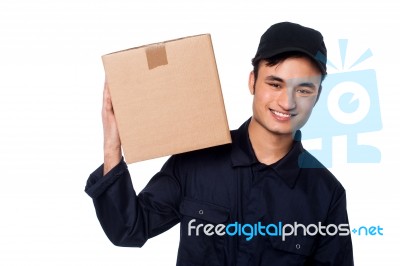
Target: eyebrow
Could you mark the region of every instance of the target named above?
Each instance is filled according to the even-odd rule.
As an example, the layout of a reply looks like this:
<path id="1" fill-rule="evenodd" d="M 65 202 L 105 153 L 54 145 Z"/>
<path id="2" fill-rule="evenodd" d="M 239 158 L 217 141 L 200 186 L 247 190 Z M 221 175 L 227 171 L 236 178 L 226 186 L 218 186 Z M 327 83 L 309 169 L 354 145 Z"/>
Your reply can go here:
<path id="1" fill-rule="evenodd" d="M 265 81 L 274 81 L 281 82 L 285 83 L 285 80 L 277 76 L 273 75 L 270 75 L 265 78 Z M 310 82 L 302 82 L 302 83 L 295 85 L 298 87 L 307 87 L 313 89 L 317 88 L 316 87 L 314 83 Z"/>
<path id="2" fill-rule="evenodd" d="M 266 77 L 265 80 L 266 81 L 274 81 L 283 82 L 285 81 L 281 78 L 273 75 L 270 75 Z"/>
<path id="3" fill-rule="evenodd" d="M 299 84 L 296 86 L 301 87 L 306 87 L 314 89 L 316 88 L 315 84 L 311 82 L 304 82 Z"/>

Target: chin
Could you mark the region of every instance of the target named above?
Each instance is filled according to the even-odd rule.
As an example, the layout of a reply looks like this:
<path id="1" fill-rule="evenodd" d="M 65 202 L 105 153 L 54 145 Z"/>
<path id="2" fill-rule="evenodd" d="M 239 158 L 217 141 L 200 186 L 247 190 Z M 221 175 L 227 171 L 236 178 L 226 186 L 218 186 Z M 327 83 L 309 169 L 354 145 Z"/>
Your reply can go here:
<path id="1" fill-rule="evenodd" d="M 270 127 L 266 126 L 265 128 L 272 133 L 278 135 L 292 135 L 293 133 L 293 132 L 292 128 L 275 127 Z"/>
<path id="2" fill-rule="evenodd" d="M 291 136 L 293 135 L 293 131 L 289 130 L 277 130 L 273 131 L 270 131 L 277 135 L 285 136 L 289 135 Z"/>

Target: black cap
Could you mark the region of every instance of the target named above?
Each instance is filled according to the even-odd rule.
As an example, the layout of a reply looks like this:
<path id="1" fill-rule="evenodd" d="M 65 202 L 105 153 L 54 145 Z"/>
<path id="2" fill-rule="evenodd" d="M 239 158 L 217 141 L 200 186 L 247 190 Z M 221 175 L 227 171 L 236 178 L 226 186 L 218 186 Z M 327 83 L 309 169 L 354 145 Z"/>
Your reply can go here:
<path id="1" fill-rule="evenodd" d="M 289 22 L 282 22 L 273 25 L 262 35 L 257 52 L 252 62 L 256 62 L 262 59 L 266 59 L 279 54 L 286 52 L 298 51 L 307 54 L 310 58 L 314 60 L 324 76 L 326 73 L 327 50 L 323 40 L 323 37 L 321 33 L 311 28 L 305 27 L 301 25 Z"/>

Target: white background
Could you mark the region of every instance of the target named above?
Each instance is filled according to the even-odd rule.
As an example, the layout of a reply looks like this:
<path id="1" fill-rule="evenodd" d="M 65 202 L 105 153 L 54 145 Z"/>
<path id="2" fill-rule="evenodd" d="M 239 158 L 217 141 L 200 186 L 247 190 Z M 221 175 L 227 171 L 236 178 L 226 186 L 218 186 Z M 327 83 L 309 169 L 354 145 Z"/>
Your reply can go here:
<path id="1" fill-rule="evenodd" d="M 324 34 L 331 61 L 340 62 L 337 39 L 349 39 L 349 61 L 354 60 L 369 47 L 375 55 L 357 68 L 376 69 L 383 125 L 382 131 L 361 135 L 361 141 L 380 148 L 383 160 L 378 164 L 346 164 L 345 138 L 336 136 L 332 171 L 347 189 L 350 225 L 382 226 L 384 236 L 352 236 L 356 265 L 394 265 L 398 260 L 399 243 L 400 199 L 397 183 L 399 120 L 398 50 L 400 46 L 397 35 L 400 11 L 398 2 L 386 0 L 374 1 L 246 1 L 242 0 L 222 1 L 153 1 L 93 1 L 81 0 L 61 1 L 53 0 L 31 1 L 1 0 L 0 6 L 0 260 L 0 265 L 175 265 L 179 236 L 179 225 L 150 241 L 141 249 L 115 247 L 108 241 L 99 224 L 90 198 L 83 191 L 88 175 L 102 163 L 102 128 L 100 115 L 104 74 L 100 56 L 107 53 L 144 44 L 203 33 L 211 33 L 225 101 L 230 128 L 235 129 L 251 115 L 251 98 L 247 88 L 248 73 L 251 69 L 250 59 L 254 56 L 260 36 L 271 24 L 281 21 L 292 21 L 318 29 Z M 165 158 L 129 165 L 135 187 L 139 192 L 166 159 Z"/>

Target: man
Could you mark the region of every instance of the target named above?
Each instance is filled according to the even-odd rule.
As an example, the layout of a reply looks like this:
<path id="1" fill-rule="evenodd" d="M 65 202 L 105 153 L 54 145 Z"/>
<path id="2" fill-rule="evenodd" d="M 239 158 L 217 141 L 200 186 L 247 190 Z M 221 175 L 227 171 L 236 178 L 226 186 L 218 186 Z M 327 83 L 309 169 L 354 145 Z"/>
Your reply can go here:
<path id="1" fill-rule="evenodd" d="M 254 69 L 249 76 L 249 89 L 253 97 L 253 116 L 238 129 L 231 132 L 233 143 L 171 156 L 162 168 L 137 196 L 134 190 L 127 167 L 123 160 L 120 141 L 108 88 L 105 84 L 102 116 L 104 131 L 104 163 L 88 179 L 86 191 L 93 199 L 98 218 L 106 234 L 115 245 L 123 246 L 140 247 L 149 239 L 167 230 L 176 224 L 181 222 L 181 237 L 176 265 L 353 265 L 352 246 L 347 216 L 345 190 L 333 175 L 303 148 L 300 141 L 300 129 L 308 119 L 321 91 L 321 83 L 326 71 L 326 50 L 322 35 L 317 31 L 294 23 L 284 22 L 273 25 L 263 35 L 253 62 Z"/>

